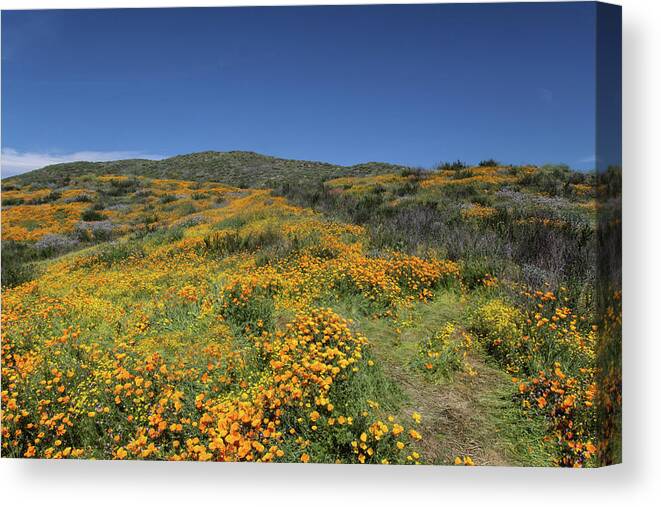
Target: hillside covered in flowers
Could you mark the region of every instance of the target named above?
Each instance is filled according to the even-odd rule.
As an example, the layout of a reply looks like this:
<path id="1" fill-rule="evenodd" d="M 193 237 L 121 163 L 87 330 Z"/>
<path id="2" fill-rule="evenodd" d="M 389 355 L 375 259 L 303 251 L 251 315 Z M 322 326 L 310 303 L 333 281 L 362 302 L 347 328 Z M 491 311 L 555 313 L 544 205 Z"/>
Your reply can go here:
<path id="1" fill-rule="evenodd" d="M 214 181 L 213 177 L 186 178 L 185 169 L 168 180 L 152 172 L 116 174 L 79 170 L 48 179 L 42 174 L 2 181 L 2 457 L 404 464 L 591 466 L 617 461 L 621 392 L 616 343 L 600 341 L 600 328 L 609 326 L 615 337 L 620 323 L 619 287 L 609 287 L 604 320 L 597 310 L 599 221 L 612 222 L 619 205 L 617 192 L 607 192 L 620 175 L 612 171 L 599 177 L 573 172 L 566 168 L 510 167 L 487 161 L 476 168 L 450 163 L 429 172 L 368 163 L 345 176 L 336 167 L 305 185 L 282 176 L 290 166 L 283 162 L 271 180 Z"/>

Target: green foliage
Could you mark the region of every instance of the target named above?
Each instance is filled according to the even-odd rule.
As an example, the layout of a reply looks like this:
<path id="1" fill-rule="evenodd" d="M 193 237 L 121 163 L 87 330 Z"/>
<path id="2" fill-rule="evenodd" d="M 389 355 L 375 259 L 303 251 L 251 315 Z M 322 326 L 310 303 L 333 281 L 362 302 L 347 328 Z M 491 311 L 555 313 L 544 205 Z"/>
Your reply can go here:
<path id="1" fill-rule="evenodd" d="M 400 178 L 388 181 L 376 178 L 373 183 L 365 185 L 359 180 L 360 192 L 348 181 L 342 185 L 332 183 L 306 186 L 283 185 L 278 190 L 296 204 L 312 207 L 330 216 L 366 226 L 370 233 L 370 247 L 375 251 L 401 250 L 418 255 L 431 250 L 444 257 L 462 261 L 466 264 L 465 280 L 471 289 L 487 274 L 498 276 L 505 275 L 527 285 L 536 286 L 547 283 L 556 290 L 561 284 L 571 288 L 568 295 L 575 303 L 594 282 L 596 265 L 595 238 L 595 219 L 584 205 L 595 201 L 591 194 L 574 193 L 573 184 L 595 185 L 589 177 L 571 171 L 565 166 L 549 166 L 544 168 L 516 167 L 497 167 L 487 175 L 479 168 L 467 168 L 456 162 L 442 167 L 449 172 L 440 183 L 426 184 L 438 173 L 401 171 Z M 602 176 L 603 181 L 614 181 L 613 188 L 617 188 L 617 179 L 614 170 Z M 490 208 L 474 214 L 470 214 L 475 205 Z M 506 186 L 499 179 L 514 180 Z"/>
<path id="2" fill-rule="evenodd" d="M 497 167 L 495 160 L 485 160 L 475 169 L 458 162 L 441 167 L 447 174 L 373 163 L 347 168 L 234 152 L 230 154 L 206 153 L 160 161 L 130 161 L 74 166 L 72 174 L 60 174 L 66 168 L 52 168 L 23 177 L 39 186 L 42 176 L 83 188 L 98 200 L 81 216 L 86 223 L 68 224 L 67 235 L 80 230 L 86 252 L 62 261 L 71 270 L 63 274 L 49 268 L 47 277 L 113 277 L 121 282 L 106 302 L 95 309 L 102 319 L 75 323 L 93 343 L 125 336 L 131 348 L 137 340 L 173 358 L 179 348 L 191 346 L 191 366 L 205 345 L 223 346 L 213 370 L 205 362 L 198 365 L 205 375 L 226 375 L 228 383 L 218 387 L 218 396 L 239 390 L 236 385 L 246 379 L 251 383 L 267 371 L 268 354 L 260 356 L 254 345 L 263 332 L 288 333 L 287 323 L 300 306 L 321 305 L 340 309 L 354 319 L 348 325 L 366 334 L 376 353 L 367 346 L 361 359 L 376 357 L 389 376 L 371 361 L 361 361 L 341 375 L 327 393 L 335 412 L 321 403 L 321 422 L 311 425 L 309 407 L 291 407 L 282 415 L 283 427 L 296 429 L 296 435 L 284 437 L 285 460 L 300 460 L 299 438 L 311 440 L 307 448 L 312 460 L 344 460 L 354 455 L 353 443 L 362 432 L 371 433 L 364 412 L 374 409 L 371 399 L 400 411 L 405 391 L 417 403 L 426 403 L 430 419 L 438 423 L 439 396 L 458 397 L 465 407 L 441 404 L 460 426 L 481 423 L 479 430 L 467 428 L 470 444 L 484 445 L 488 439 L 510 444 L 523 463 L 547 464 L 539 421 L 515 410 L 510 376 L 492 386 L 493 372 L 480 344 L 512 375 L 526 374 L 560 359 L 569 372 L 591 364 L 544 326 L 537 329 L 521 294 L 512 295 L 522 284 L 542 286 L 540 281 L 571 286 L 561 299 L 575 303 L 574 288 L 591 295 L 593 224 L 583 207 L 598 184 L 604 193 L 617 191 L 620 176 L 615 169 L 591 179 L 561 167 L 541 169 Z M 385 277 L 377 270 L 374 278 L 363 279 L 350 270 L 332 278 L 333 268 L 323 270 L 304 289 L 292 291 L 288 284 L 304 267 L 349 251 L 337 246 L 339 239 L 377 264 L 399 250 L 433 260 L 447 258 L 460 261 L 462 285 L 428 282 L 403 268 L 391 285 L 379 285 Z M 39 261 L 57 253 L 56 248 L 37 250 L 33 244 L 3 244 L 3 285 L 15 285 L 31 279 L 40 268 Z M 146 174 L 161 177 L 198 177 L 198 183 L 161 182 L 152 192 L 148 178 L 108 179 L 94 176 L 111 166 L 116 174 Z M 442 421 L 441 426 L 422 428 L 426 447 L 445 446 L 449 421 Z M 216 188 L 204 183 L 205 178 L 226 181 L 238 186 L 279 186 L 272 194 Z M 87 443 L 109 438 L 87 419 L 77 426 L 76 438 Z M 394 437 L 388 434 L 369 442 L 377 456 L 391 458 Z M 187 401 L 181 416 L 197 413 L 190 400 L 198 387 L 179 383 Z M 490 394 L 493 407 L 474 403 L 475 398 L 461 398 L 462 390 Z M 332 176 L 387 174 L 383 177 L 323 183 Z M 330 418 L 338 412 L 353 419 L 352 425 L 331 428 Z M 331 233 L 339 220 L 362 224 L 365 228 L 349 227 L 334 239 Z M 326 217 L 283 205 L 282 197 L 323 212 Z M 463 322 L 481 339 L 474 349 L 464 329 L 448 322 Z M 144 275 L 153 265 L 146 258 L 172 270 L 156 273 L 155 281 Z M 124 240 L 99 246 L 89 244 L 109 237 L 126 233 Z M 99 304 L 100 291 L 92 281 L 90 304 Z M 315 228 L 295 227 L 314 216 Z M 114 321 L 106 322 L 108 305 L 115 309 Z M 134 269 L 132 283 L 124 284 L 127 270 Z M 544 318 L 553 323 L 555 308 L 549 308 Z M 241 366 L 226 369 L 224 361 L 234 361 Z M 33 335 L 15 334 L 25 344 Z M 601 220 L 617 218 L 599 211 Z M 115 409 L 112 397 L 102 401 Z M 443 391 L 432 384 L 444 382 Z M 399 381 L 402 392 L 392 386 Z"/>
<path id="3" fill-rule="evenodd" d="M 145 257 L 146 253 L 141 242 L 137 241 L 117 241 L 102 245 L 93 253 L 86 256 L 80 264 L 83 267 L 90 267 L 99 264 L 109 268 L 125 260 L 130 259 L 137 260 Z"/>
<path id="4" fill-rule="evenodd" d="M 137 159 L 106 162 L 76 162 L 52 165 L 38 170 L 9 178 L 9 183 L 14 182 L 28 183 L 38 186 L 56 185 L 63 186 L 72 178 L 87 174 L 101 175 L 106 174 L 138 176 L 166 179 L 177 179 L 218 182 L 242 188 L 256 187 L 273 188 L 286 182 L 295 185 L 309 185 L 314 182 L 345 176 L 360 176 L 398 172 L 402 170 L 403 166 L 374 162 L 347 167 L 327 163 L 284 159 L 262 155 L 257 153 L 240 151 L 220 152 L 207 151 L 174 157 L 158 161 Z M 108 196 L 121 196 L 137 191 L 139 187 L 137 180 L 131 178 L 123 181 L 112 180 L 103 193 Z"/>
<path id="5" fill-rule="evenodd" d="M 89 222 L 94 221 L 101 221 L 105 219 L 105 216 L 96 210 L 92 208 L 91 208 L 84 211 L 81 216 L 81 220 Z"/>
<path id="6" fill-rule="evenodd" d="M 149 232 L 147 232 L 141 236 L 145 242 L 151 243 L 154 245 L 160 245 L 173 243 L 181 240 L 184 235 L 184 227 L 178 226 L 174 226 L 176 227 L 162 228 Z"/>
<path id="7" fill-rule="evenodd" d="M 214 255 L 222 257 L 242 252 L 254 252 L 280 244 L 285 243 L 285 237 L 281 231 L 274 227 L 268 227 L 263 230 L 242 234 L 236 231 L 221 233 L 215 233 L 205 237 L 203 243 L 205 252 Z"/>
<path id="8" fill-rule="evenodd" d="M 524 317 L 517 308 L 500 299 L 491 299 L 483 304 L 479 304 L 474 308 L 470 317 L 471 330 L 483 341 L 492 355 L 503 364 L 507 365 L 519 360 L 519 347 L 522 343 L 521 325 Z"/>
<path id="9" fill-rule="evenodd" d="M 185 202 L 180 206 L 176 208 L 176 215 L 180 217 L 182 217 L 195 213 L 197 210 L 195 206 L 195 205 L 190 202 Z"/>
<path id="10" fill-rule="evenodd" d="M 36 271 L 33 262 L 37 257 L 34 250 L 27 244 L 23 242 L 9 241 L 2 241 L 1 256 L 1 269 L 2 287 L 12 287 L 32 280 L 36 275 Z"/>
<path id="11" fill-rule="evenodd" d="M 273 287 L 259 285 L 252 287 L 238 283 L 226 289 L 221 296 L 221 315 L 230 322 L 238 334 L 248 333 L 253 329 L 262 329 L 271 330 L 274 326 L 274 316 Z"/>
<path id="12" fill-rule="evenodd" d="M 436 165 L 435 170 L 438 171 L 456 171 L 461 170 L 467 168 L 466 164 L 460 160 L 457 160 L 453 162 L 442 162 Z"/>
<path id="13" fill-rule="evenodd" d="M 402 170 L 401 169 L 400 174 L 401 176 L 415 179 L 419 179 L 423 174 L 424 169 L 416 168 L 406 168 Z"/>
<path id="14" fill-rule="evenodd" d="M 489 257 L 472 257 L 462 262 L 461 269 L 462 279 L 467 288 L 472 290 L 480 286 L 487 275 L 491 275 L 494 273 L 498 273 L 502 272 L 502 261 Z"/>
<path id="15" fill-rule="evenodd" d="M 138 179 L 134 177 L 130 177 L 125 179 L 111 179 L 107 187 L 102 189 L 101 193 L 106 196 L 113 197 L 122 196 L 136 192 L 140 187 L 140 183 Z"/>
<path id="16" fill-rule="evenodd" d="M 524 176 L 520 182 L 524 185 L 530 187 L 537 191 L 546 193 L 552 196 L 557 196 L 566 194 L 572 173 L 567 165 L 545 165 L 537 172 Z"/>
<path id="17" fill-rule="evenodd" d="M 5 206 L 9 206 L 20 205 L 24 203 L 26 201 L 22 198 L 3 198 L 2 201 L 2 205 Z"/>
<path id="18" fill-rule="evenodd" d="M 496 160 L 492 158 L 480 161 L 478 165 L 481 167 L 495 167 L 500 165 L 500 163 Z"/>
<path id="19" fill-rule="evenodd" d="M 87 194 L 79 194 L 70 199 L 70 202 L 92 202 L 92 200 L 93 200 L 91 196 Z"/>
<path id="20" fill-rule="evenodd" d="M 166 194 L 159 199 L 160 204 L 165 204 L 177 201 L 177 197 L 175 195 L 171 194 Z"/>
<path id="21" fill-rule="evenodd" d="M 459 169 L 455 171 L 456 172 L 452 175 L 452 179 L 459 180 L 469 178 L 473 176 L 475 174 L 469 169 Z"/>
<path id="22" fill-rule="evenodd" d="M 420 186 L 419 181 L 414 179 L 415 180 L 410 180 L 406 182 L 402 185 L 397 187 L 394 191 L 394 194 L 398 196 L 403 196 L 412 195 L 416 194 L 419 190 Z"/>
<path id="23" fill-rule="evenodd" d="M 44 204 L 55 201 L 61 198 L 62 194 L 58 191 L 51 191 L 50 193 L 42 197 L 37 198 L 29 200 L 27 204 L 35 205 Z"/>
<path id="24" fill-rule="evenodd" d="M 459 371 L 465 367 L 465 356 L 472 346 L 472 339 L 453 323 L 447 323 L 432 335 L 422 340 L 418 346 L 418 352 L 413 362 L 413 367 L 438 382 L 450 380 L 455 372 Z"/>
<path id="25" fill-rule="evenodd" d="M 618 166 L 609 166 L 606 171 L 600 172 L 597 175 L 597 180 L 601 189 L 600 196 L 602 198 L 616 198 L 621 196 L 622 182 L 622 169 Z"/>

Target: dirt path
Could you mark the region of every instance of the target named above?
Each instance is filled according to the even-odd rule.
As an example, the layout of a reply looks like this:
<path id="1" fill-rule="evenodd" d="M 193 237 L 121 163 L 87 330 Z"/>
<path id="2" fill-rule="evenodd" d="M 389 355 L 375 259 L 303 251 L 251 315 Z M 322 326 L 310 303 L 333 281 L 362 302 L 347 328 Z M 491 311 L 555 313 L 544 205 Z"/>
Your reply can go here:
<path id="1" fill-rule="evenodd" d="M 465 359 L 474 374 L 461 371 L 456 373 L 451 380 L 441 384 L 433 383 L 409 366 L 421 339 L 433 332 L 444 322 L 461 320 L 463 303 L 458 295 L 447 294 L 432 303 L 420 306 L 411 320 L 413 324 L 400 333 L 378 321 L 364 321 L 359 323 L 373 345 L 374 351 L 388 378 L 402 390 L 406 400 L 400 410 L 407 418 L 415 410 L 422 415 L 420 430 L 423 437 L 421 448 L 426 463 L 452 464 L 456 456 L 470 456 L 476 465 L 547 465 L 550 458 L 543 444 L 543 424 L 525 419 L 512 400 L 513 385 L 509 377 L 492 364 L 486 355 L 478 350 Z"/>
<path id="2" fill-rule="evenodd" d="M 426 460 L 436 464 L 451 464 L 456 456 L 470 456 L 477 465 L 504 465 L 513 464 L 498 445 L 492 418 L 493 414 L 489 413 L 493 408 L 485 401 L 497 391 L 493 388 L 502 383 L 502 377 L 478 359 L 469 357 L 469 363 L 477 374 L 472 376 L 462 372 L 457 374 L 451 382 L 441 385 L 432 384 L 393 363 L 389 363 L 387 373 L 407 394 L 406 412 L 418 411 L 422 416 L 421 431 Z"/>

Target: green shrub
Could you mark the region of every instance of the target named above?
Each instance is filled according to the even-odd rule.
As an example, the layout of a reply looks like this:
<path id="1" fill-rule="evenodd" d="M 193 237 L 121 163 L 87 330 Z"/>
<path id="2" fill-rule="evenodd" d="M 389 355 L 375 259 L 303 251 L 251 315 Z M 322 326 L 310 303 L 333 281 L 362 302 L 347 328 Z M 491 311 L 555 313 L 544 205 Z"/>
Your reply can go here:
<path id="1" fill-rule="evenodd" d="M 160 204 L 165 204 L 173 202 L 177 200 L 178 199 L 175 195 L 171 194 L 166 194 L 159 199 Z"/>
<path id="2" fill-rule="evenodd" d="M 454 373 L 466 367 L 465 358 L 473 343 L 471 337 L 452 323 L 447 323 L 432 336 L 423 340 L 418 347 L 418 352 L 413 361 L 413 366 L 418 370 L 438 381 L 446 381 L 452 378 Z"/>
<path id="3" fill-rule="evenodd" d="M 24 243 L 15 241 L 2 241 L 1 256 L 1 281 L 2 287 L 13 287 L 32 280 L 36 275 L 36 271 L 33 262 L 35 259 L 35 252 L 30 246 Z"/>
<path id="4" fill-rule="evenodd" d="M 51 191 L 50 193 L 42 197 L 35 198 L 28 201 L 27 200 L 27 204 L 34 205 L 44 204 L 55 201 L 61 198 L 62 194 L 58 191 Z"/>
<path id="5" fill-rule="evenodd" d="M 131 259 L 134 260 L 145 258 L 146 254 L 140 242 L 133 241 L 126 241 L 122 242 L 115 242 L 106 244 L 100 247 L 98 251 L 85 257 L 81 263 L 82 267 L 89 267 L 98 264 L 102 264 L 107 267 L 111 267 L 123 261 Z"/>
<path id="6" fill-rule="evenodd" d="M 489 257 L 472 257 L 462 263 L 461 270 L 462 280 L 466 287 L 472 290 L 482 285 L 482 282 L 487 275 L 496 275 L 500 274 L 503 261 Z"/>
<path id="7" fill-rule="evenodd" d="M 183 217 L 194 213 L 197 212 L 197 207 L 196 209 L 195 205 L 190 202 L 185 202 L 176 209 L 176 215 L 179 217 Z"/>
<path id="8" fill-rule="evenodd" d="M 275 308 L 273 299 L 274 287 L 258 285 L 253 287 L 247 287 L 239 282 L 224 291 L 221 297 L 221 313 L 239 334 L 248 333 L 252 330 L 261 329 L 272 330 L 274 326 L 274 312 Z"/>
<path id="9" fill-rule="evenodd" d="M 452 176 L 452 179 L 457 180 L 465 179 L 474 176 L 474 173 L 469 169 L 458 169 L 460 170 L 456 170 Z"/>
<path id="10" fill-rule="evenodd" d="M 88 222 L 97 221 L 101 221 L 105 219 L 105 216 L 93 208 L 89 208 L 83 212 L 81 216 L 81 220 Z"/>
<path id="11" fill-rule="evenodd" d="M 107 187 L 103 189 L 102 188 L 101 193 L 107 196 L 122 196 L 136 192 L 141 186 L 140 182 L 137 178 L 131 177 L 126 179 L 111 179 Z"/>
<path id="12" fill-rule="evenodd" d="M 492 158 L 480 161 L 478 165 L 481 167 L 496 167 L 500 165 L 500 163 L 496 160 Z"/>
<path id="13" fill-rule="evenodd" d="M 203 242 L 204 250 L 208 253 L 219 256 L 226 256 L 241 252 L 253 252 L 285 243 L 286 239 L 282 231 L 273 227 L 267 227 L 266 229 L 257 232 L 253 232 L 243 235 L 238 232 L 234 231 L 222 233 L 214 233 L 204 238 Z"/>
<path id="14" fill-rule="evenodd" d="M 555 196 L 563 195 L 568 188 L 569 180 L 572 174 L 568 166 L 564 165 L 546 165 L 537 171 L 526 175 L 521 179 L 520 183 L 530 187 L 540 192 Z"/>
<path id="15" fill-rule="evenodd" d="M 179 241 L 184 237 L 184 228 L 180 226 L 175 227 L 162 228 L 149 232 L 143 236 L 144 240 L 155 245 L 167 244 Z"/>
<path id="16" fill-rule="evenodd" d="M 461 170 L 467 168 L 466 164 L 460 160 L 457 160 L 453 162 L 442 162 L 438 164 L 435 168 L 436 171 L 450 171 L 448 170 L 454 171 Z"/>
<path id="17" fill-rule="evenodd" d="M 526 356 L 522 352 L 527 344 L 522 338 L 521 328 L 523 316 L 519 310 L 502 300 L 498 299 L 493 299 L 479 306 L 473 310 L 470 320 L 471 328 L 484 343 L 488 351 L 502 364 L 507 366 L 512 365 L 519 367 L 524 366 L 521 362 L 521 358 Z"/>
<path id="18" fill-rule="evenodd" d="M 23 204 L 26 201 L 22 198 L 3 198 L 2 201 L 2 205 L 5 206 L 11 206 Z"/>
<path id="19" fill-rule="evenodd" d="M 83 193 L 84 194 L 79 194 L 74 196 L 74 197 L 67 199 L 67 202 L 92 202 L 93 199 L 91 195 Z"/>
<path id="20" fill-rule="evenodd" d="M 416 179 L 412 181 L 407 181 L 402 185 L 395 188 L 394 193 L 395 195 L 399 196 L 412 195 L 417 193 L 420 187 L 419 183 Z"/>
<path id="21" fill-rule="evenodd" d="M 407 177 L 415 179 L 417 179 L 421 178 L 423 173 L 423 169 L 417 168 L 405 168 L 399 173 L 403 177 Z"/>

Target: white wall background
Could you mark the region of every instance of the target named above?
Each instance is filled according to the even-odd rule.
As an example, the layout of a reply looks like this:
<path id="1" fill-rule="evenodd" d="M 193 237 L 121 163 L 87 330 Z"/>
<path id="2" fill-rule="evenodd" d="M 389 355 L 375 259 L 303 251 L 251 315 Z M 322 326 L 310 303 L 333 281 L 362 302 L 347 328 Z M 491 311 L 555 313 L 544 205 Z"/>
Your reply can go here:
<path id="1" fill-rule="evenodd" d="M 622 0 L 624 19 L 624 253 L 625 371 L 624 375 L 625 433 L 625 464 L 601 470 L 550 470 L 444 467 L 415 467 L 169 463 L 0 460 L 0 503 L 7 506 L 24 505 L 138 505 L 149 506 L 258 505 L 271 506 L 304 504 L 308 506 L 389 505 L 411 506 L 442 505 L 461 506 L 479 504 L 494 506 L 648 505 L 661 499 L 659 381 L 657 373 L 661 360 L 660 305 L 660 243 L 661 164 L 658 157 L 661 132 L 659 127 L 661 76 L 658 63 L 661 59 L 661 3 L 656 0 Z M 161 6 L 323 4 L 320 0 L 269 1 L 103 0 L 0 0 L 1 9 Z M 333 4 L 353 3 L 340 0 L 326 0 Z M 364 0 L 359 3 L 389 3 Z"/>

